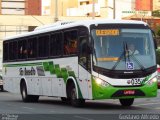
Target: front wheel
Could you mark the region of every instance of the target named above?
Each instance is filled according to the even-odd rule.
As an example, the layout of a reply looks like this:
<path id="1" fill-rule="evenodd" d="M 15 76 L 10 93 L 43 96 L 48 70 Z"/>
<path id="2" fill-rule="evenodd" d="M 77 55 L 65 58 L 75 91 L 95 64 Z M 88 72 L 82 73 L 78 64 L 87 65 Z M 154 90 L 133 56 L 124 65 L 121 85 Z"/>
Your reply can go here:
<path id="1" fill-rule="evenodd" d="M 120 102 L 122 106 L 131 106 L 133 104 L 134 100 L 134 98 L 129 98 L 131 99 L 119 99 Z"/>
<path id="2" fill-rule="evenodd" d="M 39 98 L 39 96 L 33 95 L 28 95 L 26 84 L 23 82 L 21 85 L 21 94 L 23 102 L 37 102 Z"/>
<path id="3" fill-rule="evenodd" d="M 84 99 L 77 99 L 77 94 L 76 89 L 73 83 L 71 86 L 71 89 L 70 94 L 71 92 L 70 96 L 71 100 L 70 98 L 71 102 L 71 105 L 75 107 L 80 107 L 84 105 L 85 101 Z"/>
<path id="4" fill-rule="evenodd" d="M 65 103 L 66 103 L 70 100 L 69 99 L 65 97 L 61 97 L 61 101 Z"/>

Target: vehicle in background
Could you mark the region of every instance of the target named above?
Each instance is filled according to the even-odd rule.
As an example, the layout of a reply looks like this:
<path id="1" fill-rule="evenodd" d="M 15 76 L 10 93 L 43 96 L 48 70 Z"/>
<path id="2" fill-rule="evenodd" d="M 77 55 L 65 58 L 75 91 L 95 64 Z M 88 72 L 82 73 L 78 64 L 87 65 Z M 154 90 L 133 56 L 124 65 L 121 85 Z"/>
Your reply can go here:
<path id="1" fill-rule="evenodd" d="M 158 64 L 157 69 L 157 75 L 158 85 L 158 89 L 160 89 L 160 66 Z"/>
<path id="2" fill-rule="evenodd" d="M 1 75 L 0 76 L 0 90 L 3 91 L 3 79 Z"/>

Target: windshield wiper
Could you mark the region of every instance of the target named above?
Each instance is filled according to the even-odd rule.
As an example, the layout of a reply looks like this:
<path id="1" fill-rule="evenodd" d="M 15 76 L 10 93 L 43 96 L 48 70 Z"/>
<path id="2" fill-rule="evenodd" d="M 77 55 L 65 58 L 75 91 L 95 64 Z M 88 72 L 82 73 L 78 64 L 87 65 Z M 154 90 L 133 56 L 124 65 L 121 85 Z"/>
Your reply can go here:
<path id="1" fill-rule="evenodd" d="M 127 58 L 130 63 L 130 57 L 137 63 L 142 71 L 145 71 L 145 68 L 141 63 L 134 55 L 135 54 L 129 55 L 129 53 L 128 46 L 126 42 L 124 40 L 123 45 L 123 51 L 119 59 L 112 68 L 111 70 L 115 70 L 115 69 L 123 58 L 124 58 L 125 62 L 126 65 L 127 60 Z"/>
<path id="2" fill-rule="evenodd" d="M 118 60 L 112 68 L 111 70 L 115 70 L 115 69 L 123 58 L 125 59 L 125 64 L 127 60 L 126 53 L 126 52 L 128 52 L 127 49 L 127 45 L 125 41 L 123 41 L 123 51 Z M 127 53 L 127 55 L 128 54 L 130 53 Z"/>
<path id="3" fill-rule="evenodd" d="M 139 66 L 142 71 L 145 71 L 145 68 L 141 63 L 134 55 L 133 53 L 130 57 L 133 58 L 133 59 Z"/>

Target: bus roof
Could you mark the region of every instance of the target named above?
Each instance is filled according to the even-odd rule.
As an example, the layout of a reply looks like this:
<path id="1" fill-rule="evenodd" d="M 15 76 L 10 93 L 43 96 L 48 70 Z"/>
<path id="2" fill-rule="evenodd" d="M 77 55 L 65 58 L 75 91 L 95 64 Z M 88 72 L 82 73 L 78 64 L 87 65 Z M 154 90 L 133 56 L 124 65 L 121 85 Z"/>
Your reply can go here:
<path id="1" fill-rule="evenodd" d="M 128 20 L 112 20 L 105 19 L 101 20 L 89 20 L 73 21 L 66 21 L 62 22 L 64 21 L 61 22 L 61 21 L 48 25 L 46 25 L 35 28 L 35 30 L 31 32 L 15 35 L 11 37 L 6 38 L 3 40 L 8 40 L 18 38 L 25 37 L 38 34 L 43 33 L 49 32 L 57 30 L 65 29 L 66 28 L 80 26 L 80 25 L 88 27 L 92 24 L 105 24 L 103 23 L 108 24 L 142 24 L 147 26 L 147 23 L 143 22 L 144 21 Z"/>

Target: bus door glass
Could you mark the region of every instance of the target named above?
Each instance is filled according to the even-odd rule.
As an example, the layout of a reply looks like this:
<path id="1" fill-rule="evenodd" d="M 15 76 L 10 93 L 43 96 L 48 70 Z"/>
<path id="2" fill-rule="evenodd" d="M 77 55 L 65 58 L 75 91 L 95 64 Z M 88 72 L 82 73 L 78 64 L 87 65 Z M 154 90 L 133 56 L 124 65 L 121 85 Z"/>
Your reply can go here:
<path id="1" fill-rule="evenodd" d="M 83 96 L 84 97 L 88 98 L 89 94 L 88 93 L 88 87 L 89 81 L 88 83 L 89 78 L 88 65 L 89 56 L 87 50 L 87 39 L 88 41 L 87 37 L 80 37 L 79 42 L 79 65 L 80 63 L 79 70 L 79 80 L 81 85 L 79 86 L 82 86 L 82 90 L 81 88 Z"/>

